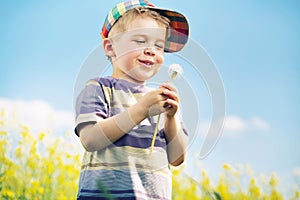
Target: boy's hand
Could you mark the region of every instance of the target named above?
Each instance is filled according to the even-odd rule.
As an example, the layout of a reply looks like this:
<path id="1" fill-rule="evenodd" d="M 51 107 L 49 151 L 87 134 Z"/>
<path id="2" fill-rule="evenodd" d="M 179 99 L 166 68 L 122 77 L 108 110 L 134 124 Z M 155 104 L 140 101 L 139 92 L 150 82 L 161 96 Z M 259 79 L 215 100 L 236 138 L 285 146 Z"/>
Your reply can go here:
<path id="1" fill-rule="evenodd" d="M 179 103 L 179 99 L 176 88 L 168 83 L 163 83 L 160 87 L 156 89 L 146 93 L 138 102 L 137 105 L 144 110 L 145 117 L 158 115 L 159 114 L 165 112 L 166 116 L 166 117 L 170 118 L 174 116 L 176 113 L 178 109 Z"/>
<path id="2" fill-rule="evenodd" d="M 166 98 L 164 105 L 166 117 L 169 118 L 174 117 L 174 116 L 177 112 L 179 105 L 179 99 L 177 91 L 177 89 L 169 83 L 165 83 L 160 86 L 163 90 L 163 96 L 167 97 Z"/>
<path id="3" fill-rule="evenodd" d="M 165 105 L 166 105 L 167 96 L 163 94 L 163 93 L 165 89 L 161 87 L 159 88 L 146 93 L 138 102 L 137 104 L 140 108 L 144 110 L 143 112 L 145 116 L 146 117 L 150 116 L 154 116 L 166 111 Z"/>

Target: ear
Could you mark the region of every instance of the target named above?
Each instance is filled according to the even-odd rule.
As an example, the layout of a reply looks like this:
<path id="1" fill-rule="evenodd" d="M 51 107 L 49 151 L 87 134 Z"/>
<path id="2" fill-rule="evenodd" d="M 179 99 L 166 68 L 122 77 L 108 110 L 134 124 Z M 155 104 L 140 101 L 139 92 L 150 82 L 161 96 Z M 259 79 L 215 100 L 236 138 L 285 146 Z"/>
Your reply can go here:
<path id="1" fill-rule="evenodd" d="M 105 53 L 108 57 L 113 58 L 111 57 L 115 57 L 115 53 L 113 47 L 112 40 L 108 38 L 104 38 L 102 41 L 102 45 Z"/>

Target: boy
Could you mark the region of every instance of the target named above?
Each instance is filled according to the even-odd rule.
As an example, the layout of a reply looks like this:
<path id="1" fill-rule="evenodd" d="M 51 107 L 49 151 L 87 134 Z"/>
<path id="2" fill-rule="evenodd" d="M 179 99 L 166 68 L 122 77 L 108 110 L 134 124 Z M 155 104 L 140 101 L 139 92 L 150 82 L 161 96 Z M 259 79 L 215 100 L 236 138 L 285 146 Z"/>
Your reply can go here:
<path id="1" fill-rule="evenodd" d="M 187 41 L 188 35 L 188 24 L 186 19 L 183 15 L 173 11 L 158 8 L 147 1 L 130 0 L 119 4 L 111 10 L 106 19 L 101 33 L 103 38 L 102 44 L 104 51 L 111 61 L 113 68 L 112 76 L 90 80 L 78 97 L 76 107 L 76 125 L 75 132 L 80 138 L 82 145 L 86 149 L 82 163 L 78 195 L 77 199 L 171 199 L 171 173 L 168 165 L 178 166 L 184 161 L 187 144 L 187 134 L 177 113 L 179 104 L 179 99 L 175 88 L 166 82 L 156 89 L 150 89 L 144 83 L 158 72 L 164 61 L 164 52 L 175 52 L 181 50 Z M 160 126 L 152 154 L 149 149 L 157 121 L 157 116 L 160 112 L 164 115 L 163 122 Z"/>

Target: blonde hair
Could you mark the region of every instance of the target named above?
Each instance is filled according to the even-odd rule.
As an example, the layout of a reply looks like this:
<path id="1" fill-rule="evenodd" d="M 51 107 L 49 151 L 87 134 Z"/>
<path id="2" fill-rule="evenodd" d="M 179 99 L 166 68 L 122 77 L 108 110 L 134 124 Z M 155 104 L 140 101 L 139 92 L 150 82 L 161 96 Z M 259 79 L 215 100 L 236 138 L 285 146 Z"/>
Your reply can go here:
<path id="1" fill-rule="evenodd" d="M 160 26 L 167 29 L 170 27 L 170 21 L 168 18 L 161 15 L 157 12 L 147 8 L 143 7 L 137 7 L 129 10 L 119 18 L 117 22 L 115 22 L 108 35 L 108 37 L 117 34 L 115 33 L 125 32 L 127 29 L 128 24 L 132 21 L 137 17 L 139 16 L 142 17 L 149 17 L 155 20 L 158 24 Z"/>

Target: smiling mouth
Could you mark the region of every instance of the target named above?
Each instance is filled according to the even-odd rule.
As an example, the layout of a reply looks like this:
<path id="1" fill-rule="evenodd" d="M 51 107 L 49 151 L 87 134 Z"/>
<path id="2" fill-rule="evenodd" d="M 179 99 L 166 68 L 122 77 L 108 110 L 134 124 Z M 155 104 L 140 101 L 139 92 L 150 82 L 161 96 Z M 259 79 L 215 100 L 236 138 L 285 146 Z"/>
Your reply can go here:
<path id="1" fill-rule="evenodd" d="M 149 60 L 138 60 L 138 61 L 148 68 L 151 68 L 154 64 L 155 63 Z"/>

